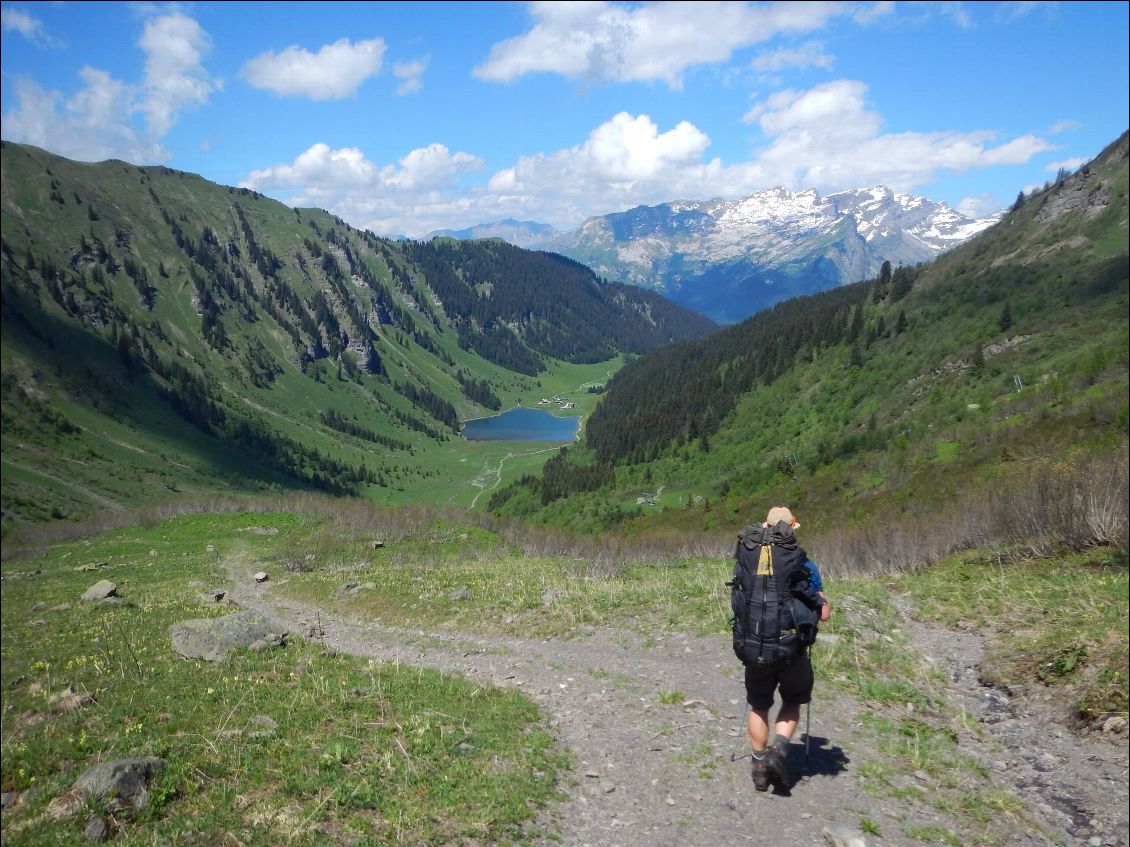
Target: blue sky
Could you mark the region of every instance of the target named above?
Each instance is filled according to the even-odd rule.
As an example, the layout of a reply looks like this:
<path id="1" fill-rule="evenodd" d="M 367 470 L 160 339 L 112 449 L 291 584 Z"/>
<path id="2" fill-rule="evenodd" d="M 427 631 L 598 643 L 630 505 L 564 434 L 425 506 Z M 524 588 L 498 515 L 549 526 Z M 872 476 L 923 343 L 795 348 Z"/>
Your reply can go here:
<path id="1" fill-rule="evenodd" d="M 880 184 L 943 201 L 971 215 L 986 215 L 1096 154 L 1128 128 L 1128 3 L 805 2 L 801 3 L 188 3 L 2 2 L 2 136 L 87 162 L 116 158 L 192 171 L 221 184 L 249 186 L 293 205 L 319 206 L 373 232 L 414 236 L 511 217 L 571 228 L 589 216 L 678 199 L 738 198 L 777 185 L 828 192 Z"/>

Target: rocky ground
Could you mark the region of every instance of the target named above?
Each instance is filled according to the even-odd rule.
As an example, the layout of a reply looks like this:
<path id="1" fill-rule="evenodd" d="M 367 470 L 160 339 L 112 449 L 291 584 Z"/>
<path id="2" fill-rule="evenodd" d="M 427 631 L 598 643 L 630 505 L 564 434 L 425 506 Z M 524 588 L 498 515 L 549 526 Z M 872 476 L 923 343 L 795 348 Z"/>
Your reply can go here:
<path id="1" fill-rule="evenodd" d="M 645 639 L 635 632 L 593 628 L 566 638 L 523 640 L 407 631 L 344 618 L 273 594 L 270 583 L 256 584 L 249 573 L 234 573 L 233 601 L 281 619 L 293 633 L 323 640 L 328 647 L 348 653 L 458 673 L 486 684 L 519 688 L 543 707 L 561 744 L 571 750 L 576 768 L 564 786 L 568 798 L 542 818 L 540 844 L 567 847 L 713 847 L 724 844 L 873 846 L 922 844 L 904 834 L 908 828 L 953 830 L 955 821 L 916 798 L 929 790 L 925 774 L 906 774 L 907 789 L 901 797 L 877 797 L 862 790 L 857 765 L 881 757 L 859 719 L 864 707 L 819 685 L 811 713 L 811 738 L 804 744 L 805 717 L 790 750 L 795 782 L 787 792 L 756 793 L 752 787 L 746 753 L 743 686 L 739 667 L 725 638 L 675 634 Z M 1017 793 L 1028 804 L 1028 820 L 994 822 L 1002 844 L 1128 847 L 1128 754 L 1125 734 L 1095 738 L 1076 737 L 1043 706 L 982 687 L 976 677 L 982 639 L 907 622 L 906 629 L 925 656 L 948 669 L 953 703 L 970 717 L 959 743 L 986 765 L 985 789 L 994 786 Z"/>

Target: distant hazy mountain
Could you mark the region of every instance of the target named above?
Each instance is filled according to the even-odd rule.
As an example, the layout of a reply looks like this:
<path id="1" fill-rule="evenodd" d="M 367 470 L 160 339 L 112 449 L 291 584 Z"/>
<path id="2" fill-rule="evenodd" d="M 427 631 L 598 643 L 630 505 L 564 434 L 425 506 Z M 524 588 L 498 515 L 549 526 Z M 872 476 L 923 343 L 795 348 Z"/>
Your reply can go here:
<path id="1" fill-rule="evenodd" d="M 814 190 L 793 192 L 780 188 L 762 191 L 740 200 L 679 201 L 591 218 L 575 230 L 561 233 L 539 245 L 541 249 L 560 253 L 588 265 L 602 277 L 655 289 L 679 303 L 724 322 L 737 321 L 784 299 L 875 276 L 885 259 L 895 265 L 912 265 L 932 258 L 990 226 L 996 219 L 971 220 L 946 205 L 879 186 L 822 196 Z"/>
<path id="2" fill-rule="evenodd" d="M 458 240 L 468 240 L 492 238 L 500 238 L 516 246 L 528 249 L 537 249 L 552 238 L 560 234 L 559 230 L 549 225 L 531 221 L 518 221 L 511 218 L 491 223 L 481 224 L 459 230 L 446 229 L 433 231 L 426 236 L 424 240 L 430 240 L 436 237 L 449 237 Z"/>

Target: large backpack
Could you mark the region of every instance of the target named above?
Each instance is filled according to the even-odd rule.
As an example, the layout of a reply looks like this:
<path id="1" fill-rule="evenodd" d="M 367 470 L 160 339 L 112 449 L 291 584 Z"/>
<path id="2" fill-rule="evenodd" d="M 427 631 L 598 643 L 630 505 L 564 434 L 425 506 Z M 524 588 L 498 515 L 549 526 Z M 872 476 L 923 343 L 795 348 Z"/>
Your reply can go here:
<path id="1" fill-rule="evenodd" d="M 731 607 L 733 614 L 733 647 L 736 655 L 747 666 L 769 669 L 785 666 L 801 655 L 815 641 L 821 600 L 811 588 L 811 573 L 806 566 L 807 554 L 797 543 L 791 527 L 784 521 L 773 527 L 751 526 L 744 528 L 738 536 L 733 581 L 726 583 L 731 589 Z"/>

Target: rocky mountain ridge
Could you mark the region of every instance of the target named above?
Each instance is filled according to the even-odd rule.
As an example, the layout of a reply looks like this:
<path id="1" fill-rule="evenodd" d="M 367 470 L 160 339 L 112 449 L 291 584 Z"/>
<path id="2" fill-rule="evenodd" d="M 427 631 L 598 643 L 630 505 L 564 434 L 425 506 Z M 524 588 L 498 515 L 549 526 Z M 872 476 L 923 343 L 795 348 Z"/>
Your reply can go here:
<path id="1" fill-rule="evenodd" d="M 736 200 L 676 201 L 589 218 L 574 230 L 561 231 L 544 224 L 509 219 L 458 230 L 440 230 L 428 235 L 465 239 L 500 238 L 521 247 L 556 252 L 586 264 L 602 277 L 656 290 L 719 321 L 734 323 L 781 300 L 876 276 L 885 260 L 894 265 L 914 265 L 931 259 L 991 226 L 999 217 L 972 219 L 943 203 L 877 186 L 822 195 L 813 189 L 794 191 L 778 186 Z"/>

